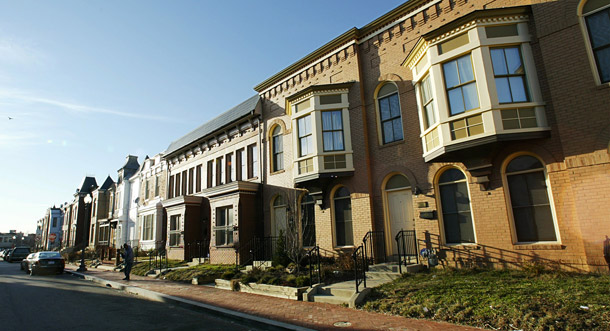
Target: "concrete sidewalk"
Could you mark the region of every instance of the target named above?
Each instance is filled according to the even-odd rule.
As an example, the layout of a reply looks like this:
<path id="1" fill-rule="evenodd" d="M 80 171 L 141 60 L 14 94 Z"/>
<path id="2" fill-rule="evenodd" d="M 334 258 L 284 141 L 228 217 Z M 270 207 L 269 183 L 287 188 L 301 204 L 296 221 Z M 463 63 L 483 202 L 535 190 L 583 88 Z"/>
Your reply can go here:
<path id="1" fill-rule="evenodd" d="M 122 273 L 92 269 L 78 274 L 73 266 L 66 266 L 66 271 L 75 275 L 105 286 L 128 292 L 150 300 L 166 302 L 195 309 L 204 310 L 211 313 L 256 324 L 264 328 L 271 329 L 305 330 L 309 329 L 320 330 L 335 330 L 339 329 L 352 330 L 478 330 L 471 327 L 459 326 L 451 324 L 379 314 L 329 304 L 297 301 L 218 289 L 208 286 L 186 284 L 131 275 L 131 281 L 124 281 Z"/>

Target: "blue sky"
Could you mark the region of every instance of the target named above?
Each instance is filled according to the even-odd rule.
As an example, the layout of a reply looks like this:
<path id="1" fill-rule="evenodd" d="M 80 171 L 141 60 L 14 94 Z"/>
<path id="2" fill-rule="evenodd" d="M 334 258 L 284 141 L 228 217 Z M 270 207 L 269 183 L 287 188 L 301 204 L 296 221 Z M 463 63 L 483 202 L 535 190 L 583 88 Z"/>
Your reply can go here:
<path id="1" fill-rule="evenodd" d="M 401 0 L 369 1 L 360 0 L 302 1 L 0 1 L 0 233 L 12 229 L 34 233 L 37 219 L 43 218 L 46 208 L 69 201 L 85 175 L 94 175 L 100 185 L 109 174 L 115 179 L 128 154 L 139 156 L 139 161 L 163 151 L 174 140 L 256 93 L 253 87 L 352 27 L 361 27 L 399 5 Z"/>

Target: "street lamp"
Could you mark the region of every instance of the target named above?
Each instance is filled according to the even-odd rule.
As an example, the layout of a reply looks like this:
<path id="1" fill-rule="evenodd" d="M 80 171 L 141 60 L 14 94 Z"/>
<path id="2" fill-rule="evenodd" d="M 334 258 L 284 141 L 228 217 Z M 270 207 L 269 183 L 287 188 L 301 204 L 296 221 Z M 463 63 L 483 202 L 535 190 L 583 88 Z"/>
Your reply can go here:
<path id="1" fill-rule="evenodd" d="M 87 269 L 85 263 L 85 250 L 87 239 L 85 233 L 89 226 L 89 224 L 85 223 L 83 227 L 82 238 L 81 245 L 82 243 L 81 260 L 80 265 L 78 269 L 77 268 L 77 272 L 83 272 L 87 271 Z M 85 207 L 85 217 L 89 219 L 90 223 L 90 219 L 89 208 L 92 201 L 92 198 L 90 194 L 87 194 L 84 199 Z"/>

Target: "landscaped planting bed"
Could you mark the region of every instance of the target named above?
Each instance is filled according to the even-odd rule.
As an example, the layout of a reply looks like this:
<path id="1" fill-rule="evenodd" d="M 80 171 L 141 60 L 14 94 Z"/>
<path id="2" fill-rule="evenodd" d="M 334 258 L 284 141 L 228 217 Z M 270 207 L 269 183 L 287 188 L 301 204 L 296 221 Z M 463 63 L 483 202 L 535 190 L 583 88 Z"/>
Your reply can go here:
<path id="1" fill-rule="evenodd" d="M 415 318 L 429 319 L 498 330 L 610 330 L 610 279 L 609 275 L 567 273 L 530 268 L 524 271 L 516 270 L 437 270 L 415 274 L 407 274 L 393 282 L 374 289 L 369 297 L 360 307 L 366 310 Z"/>

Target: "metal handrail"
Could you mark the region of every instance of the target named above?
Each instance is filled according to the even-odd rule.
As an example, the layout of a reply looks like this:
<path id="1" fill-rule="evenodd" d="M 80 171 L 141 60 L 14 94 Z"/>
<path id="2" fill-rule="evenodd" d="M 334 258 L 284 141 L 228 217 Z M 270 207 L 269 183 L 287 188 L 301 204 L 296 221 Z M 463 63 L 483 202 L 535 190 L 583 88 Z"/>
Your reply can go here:
<path id="1" fill-rule="evenodd" d="M 364 247 L 365 246 L 361 245 L 353 252 L 352 256 L 354 264 L 355 281 L 356 289 L 356 293 L 359 293 L 359 286 L 362 282 L 365 289 L 366 287 L 366 263 L 364 255 Z"/>
<path id="2" fill-rule="evenodd" d="M 205 240 L 197 240 L 193 242 L 186 243 L 186 249 L 188 253 L 188 257 L 191 261 L 197 257 L 199 263 L 201 263 L 201 257 L 205 258 L 209 252 L 209 239 Z"/>
<path id="3" fill-rule="evenodd" d="M 242 266 L 250 263 L 256 261 L 270 261 L 272 260 L 276 250 L 277 242 L 279 237 L 270 236 L 268 237 L 255 237 L 240 247 L 240 252 L 247 252 L 251 255 L 246 259 L 242 259 L 241 264 Z"/>
<path id="4" fill-rule="evenodd" d="M 410 257 L 415 257 L 417 263 L 419 263 L 418 256 L 417 247 L 417 243 L 415 230 L 401 230 L 396 234 L 395 238 L 397 245 L 399 261 L 399 272 L 402 273 L 402 265 L 407 266 L 410 261 Z"/>
<path id="5" fill-rule="evenodd" d="M 386 248 L 384 236 L 384 231 L 369 231 L 363 238 L 364 253 L 364 257 L 367 263 L 366 265 L 366 269 L 368 272 L 368 265 L 386 261 Z"/>
<path id="6" fill-rule="evenodd" d="M 321 283 L 321 272 L 320 253 L 320 249 L 318 245 L 317 245 L 306 252 L 306 254 L 308 258 L 308 266 L 310 278 L 310 287 L 313 287 L 313 269 L 316 265 L 317 263 L 317 276 L 318 282 L 316 283 Z"/>

